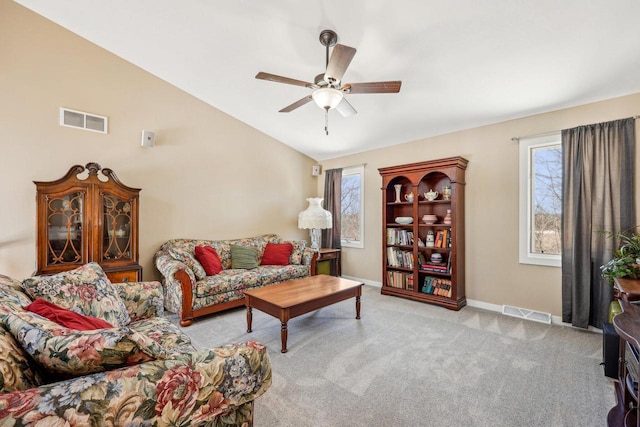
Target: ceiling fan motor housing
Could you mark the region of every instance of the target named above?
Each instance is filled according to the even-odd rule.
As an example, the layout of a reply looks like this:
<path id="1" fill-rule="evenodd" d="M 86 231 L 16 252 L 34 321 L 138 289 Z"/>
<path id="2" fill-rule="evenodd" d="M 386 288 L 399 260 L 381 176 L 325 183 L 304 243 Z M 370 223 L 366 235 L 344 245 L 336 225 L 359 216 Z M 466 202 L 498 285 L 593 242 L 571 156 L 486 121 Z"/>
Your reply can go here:
<path id="1" fill-rule="evenodd" d="M 322 45 L 328 47 L 326 48 L 333 46 L 337 43 L 337 35 L 334 31 L 326 29 L 327 30 L 323 30 L 320 34 L 319 39 Z"/>

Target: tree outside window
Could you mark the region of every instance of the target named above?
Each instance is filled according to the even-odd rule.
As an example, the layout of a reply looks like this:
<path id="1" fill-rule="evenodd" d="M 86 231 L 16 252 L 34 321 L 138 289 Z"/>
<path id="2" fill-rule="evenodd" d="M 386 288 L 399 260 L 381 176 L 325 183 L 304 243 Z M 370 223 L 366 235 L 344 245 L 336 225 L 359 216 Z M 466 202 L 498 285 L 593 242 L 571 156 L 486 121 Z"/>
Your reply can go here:
<path id="1" fill-rule="evenodd" d="M 533 253 L 561 255 L 561 224 L 562 202 L 562 151 L 560 145 L 552 145 L 532 149 L 533 178 L 532 189 L 532 236 L 530 249 Z"/>
<path id="2" fill-rule="evenodd" d="M 356 167 L 344 168 L 342 172 L 341 199 L 341 245 L 347 247 L 354 247 L 363 248 L 363 226 L 364 222 L 363 213 L 364 202 L 363 197 L 364 166 L 358 166 Z"/>

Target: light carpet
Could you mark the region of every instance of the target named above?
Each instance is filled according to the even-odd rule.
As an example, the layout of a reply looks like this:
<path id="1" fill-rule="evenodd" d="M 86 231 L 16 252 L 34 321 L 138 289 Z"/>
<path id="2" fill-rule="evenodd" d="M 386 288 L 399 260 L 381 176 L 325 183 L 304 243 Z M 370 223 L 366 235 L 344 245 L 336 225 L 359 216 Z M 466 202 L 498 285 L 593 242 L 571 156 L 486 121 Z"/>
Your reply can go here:
<path id="1" fill-rule="evenodd" d="M 255 404 L 255 427 L 354 426 L 567 426 L 605 426 L 607 413 L 615 404 L 613 382 L 604 375 L 602 365 L 602 334 L 558 325 L 548 325 L 505 316 L 499 313 L 468 307 L 457 312 L 423 303 L 382 295 L 379 288 L 363 286 L 361 320 L 355 320 L 355 299 L 344 301 L 289 321 L 288 353 L 280 353 L 280 320 L 253 309 L 253 333 L 246 333 L 246 310 L 242 308 L 206 317 L 183 329 L 192 339 L 197 348 L 208 348 L 232 342 L 257 340 L 268 346 L 273 368 L 273 385 Z"/>

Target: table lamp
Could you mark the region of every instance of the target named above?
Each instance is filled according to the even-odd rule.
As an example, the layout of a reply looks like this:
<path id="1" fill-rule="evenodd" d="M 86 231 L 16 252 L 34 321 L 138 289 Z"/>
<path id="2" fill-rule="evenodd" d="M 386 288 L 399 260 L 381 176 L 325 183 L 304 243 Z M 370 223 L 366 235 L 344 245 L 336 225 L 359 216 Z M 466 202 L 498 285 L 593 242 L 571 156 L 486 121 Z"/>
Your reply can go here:
<path id="1" fill-rule="evenodd" d="M 322 208 L 321 204 L 324 198 L 307 198 L 309 205 L 306 210 L 299 213 L 298 220 L 298 227 L 301 229 L 310 229 L 311 244 L 311 248 L 318 251 L 320 247 L 320 241 L 321 229 L 332 228 L 332 214 L 328 211 Z"/>

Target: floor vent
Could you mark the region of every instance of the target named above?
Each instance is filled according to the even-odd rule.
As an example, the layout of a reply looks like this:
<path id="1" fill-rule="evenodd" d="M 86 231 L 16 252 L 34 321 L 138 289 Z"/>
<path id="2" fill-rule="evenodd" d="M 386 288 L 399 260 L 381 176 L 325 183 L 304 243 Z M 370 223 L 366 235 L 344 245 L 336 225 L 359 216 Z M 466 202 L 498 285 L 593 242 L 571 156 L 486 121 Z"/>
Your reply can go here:
<path id="1" fill-rule="evenodd" d="M 538 322 L 542 323 L 551 324 L 551 314 L 542 312 L 525 309 L 506 305 L 503 305 L 502 314 Z"/>
<path id="2" fill-rule="evenodd" d="M 61 107 L 60 110 L 60 125 L 80 129 L 107 134 L 108 130 L 107 128 L 108 124 L 108 117 L 100 116 L 93 114 L 69 109 Z"/>

